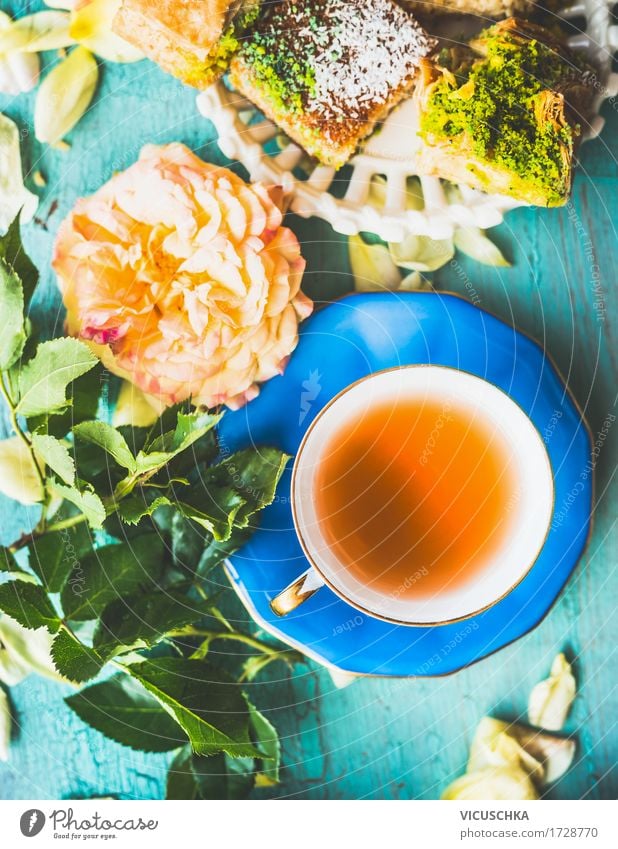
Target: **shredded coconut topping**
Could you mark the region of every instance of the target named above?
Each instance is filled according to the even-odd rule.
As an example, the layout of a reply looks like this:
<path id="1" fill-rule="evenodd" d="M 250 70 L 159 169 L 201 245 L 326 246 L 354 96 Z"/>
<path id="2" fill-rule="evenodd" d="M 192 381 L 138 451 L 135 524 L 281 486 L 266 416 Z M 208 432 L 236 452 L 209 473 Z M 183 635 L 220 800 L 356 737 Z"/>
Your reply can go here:
<path id="1" fill-rule="evenodd" d="M 393 91 L 408 81 L 415 73 L 420 58 L 428 53 L 433 44 L 418 24 L 407 14 L 389 0 L 361 0 L 355 3 L 348 0 L 324 0 L 322 14 L 317 27 L 307 24 L 301 25 L 298 34 L 299 42 L 312 44 L 315 50 L 311 62 L 315 75 L 315 87 L 309 98 L 308 111 L 364 120 L 371 107 L 386 102 Z M 303 15 L 299 4 L 297 14 Z"/>
<path id="2" fill-rule="evenodd" d="M 389 0 L 282 0 L 271 5 L 266 4 L 253 33 L 249 35 L 243 52 L 250 64 L 256 63 L 266 85 L 275 86 L 290 110 L 299 108 L 308 116 L 312 116 L 324 131 L 330 123 L 338 124 L 341 131 L 347 122 L 364 124 L 407 88 L 415 75 L 420 59 L 432 50 L 436 43 L 409 14 Z M 292 103 L 289 95 L 297 99 Z"/>

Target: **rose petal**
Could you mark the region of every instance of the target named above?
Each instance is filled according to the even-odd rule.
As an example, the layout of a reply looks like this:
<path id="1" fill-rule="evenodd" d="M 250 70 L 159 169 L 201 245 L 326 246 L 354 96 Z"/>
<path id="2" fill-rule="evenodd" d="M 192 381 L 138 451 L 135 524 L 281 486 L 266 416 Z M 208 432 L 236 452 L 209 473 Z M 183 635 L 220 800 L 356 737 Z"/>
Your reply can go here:
<path id="1" fill-rule="evenodd" d="M 88 0 L 77 4 L 71 17 L 70 32 L 73 39 L 100 57 L 110 62 L 129 63 L 139 61 L 144 58 L 144 54 L 137 48 L 130 44 L 112 31 L 112 25 L 113 19 L 122 4 L 122 0 Z"/>
<path id="2" fill-rule="evenodd" d="M 210 406 L 226 403 L 236 407 L 255 395 L 258 382 L 279 373 L 298 340 L 297 321 L 310 313 L 313 304 L 299 290 L 304 264 L 297 239 L 289 229 L 280 226 L 281 214 L 264 187 L 249 186 L 227 169 L 204 163 L 183 145 L 144 148 L 137 163 L 108 182 L 93 197 L 81 201 L 60 228 L 53 258 L 68 315 L 67 328 L 97 348 L 109 369 L 134 382 L 144 392 L 167 405 L 191 397 L 195 403 Z"/>
<path id="3" fill-rule="evenodd" d="M 21 438 L 16 435 L 0 441 L 0 492 L 18 502 L 25 505 L 30 505 L 42 501 L 44 492 L 35 464 L 29 449 Z"/>
<path id="4" fill-rule="evenodd" d="M 37 93 L 34 116 L 35 132 L 38 141 L 56 144 L 71 130 L 84 114 L 94 94 L 98 78 L 98 70 L 96 62 L 89 51 L 82 47 L 77 47 L 46 76 Z"/>
<path id="5" fill-rule="evenodd" d="M 74 43 L 69 33 L 70 16 L 65 12 L 57 11 L 42 11 L 33 14 L 24 16 L 14 21 L 8 27 L 4 26 L 0 32 L 0 54 L 7 54 L 14 51 L 34 53 L 67 47 Z"/>
<path id="6" fill-rule="evenodd" d="M 530 775 L 533 780 L 540 782 L 544 779 L 544 765 L 522 747 L 519 742 L 510 735 L 508 724 L 490 717 L 484 717 L 479 724 L 472 743 L 467 767 L 467 771 L 471 772 L 488 767 L 514 767 L 522 769 Z"/>
<path id="7" fill-rule="evenodd" d="M 26 189 L 23 182 L 18 128 L 11 120 L 4 115 L 0 115 L 0 230 L 4 233 L 21 209 L 20 221 L 24 223 L 32 219 L 38 205 L 38 197 Z"/>
<path id="8" fill-rule="evenodd" d="M 535 686 L 530 694 L 528 706 L 528 714 L 529 720 L 532 724 L 548 730 L 560 730 L 564 725 L 569 711 L 576 694 L 576 684 L 571 667 L 564 655 L 561 653 L 556 656 L 552 664 L 550 676 Z"/>
<path id="9" fill-rule="evenodd" d="M 519 801 L 534 800 L 538 798 L 537 792 L 532 782 L 526 772 L 515 767 L 491 767 L 470 773 L 466 773 L 448 786 L 441 796 L 442 800 L 457 800 L 461 801 L 478 800 L 512 800 Z"/>
<path id="10" fill-rule="evenodd" d="M 349 236 L 349 256 L 350 264 L 355 283 L 355 290 L 361 292 L 395 290 L 399 287 L 401 280 L 401 274 L 385 246 L 381 244 L 367 244 L 360 235 Z"/>

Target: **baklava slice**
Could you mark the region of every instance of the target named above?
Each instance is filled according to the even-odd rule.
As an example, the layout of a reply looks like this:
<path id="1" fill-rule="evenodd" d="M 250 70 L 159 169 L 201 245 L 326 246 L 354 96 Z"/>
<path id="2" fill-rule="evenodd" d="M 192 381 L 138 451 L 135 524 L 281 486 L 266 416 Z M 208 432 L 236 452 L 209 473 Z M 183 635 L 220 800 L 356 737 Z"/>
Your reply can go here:
<path id="1" fill-rule="evenodd" d="M 560 206 L 567 201 L 571 187 L 574 152 L 591 115 L 595 77 L 593 69 L 548 31 L 531 23 L 511 18 L 482 31 L 466 48 L 458 47 L 441 52 L 438 63 L 423 62 L 415 96 L 419 112 L 419 135 L 421 140 L 417 166 L 419 173 L 433 175 L 492 193 L 508 195 L 531 204 L 547 207 Z"/>
<path id="2" fill-rule="evenodd" d="M 534 4 L 533 0 L 397 0 L 403 7 L 421 15 L 467 14 L 497 19 L 516 14 L 525 14 L 532 11 Z"/>
<path id="3" fill-rule="evenodd" d="M 409 14 L 389 0 L 281 0 L 265 5 L 230 64 L 230 80 L 235 87 L 254 103 L 290 137 L 321 162 L 338 168 L 348 160 L 360 143 L 403 97 L 413 89 L 420 60 L 431 52 L 436 44 Z"/>
<path id="4" fill-rule="evenodd" d="M 188 84 L 200 89 L 208 87 L 226 71 L 231 56 L 238 48 L 243 32 L 258 14 L 260 0 L 124 0 L 113 21 L 114 32 L 141 49 L 149 58 L 156 62 L 165 70 Z"/>

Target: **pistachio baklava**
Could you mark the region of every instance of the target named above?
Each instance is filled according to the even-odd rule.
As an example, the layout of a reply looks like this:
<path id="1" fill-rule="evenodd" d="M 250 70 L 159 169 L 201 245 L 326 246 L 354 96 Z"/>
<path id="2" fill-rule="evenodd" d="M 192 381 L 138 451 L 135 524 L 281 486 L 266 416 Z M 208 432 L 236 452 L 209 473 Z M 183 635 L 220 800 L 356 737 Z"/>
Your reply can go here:
<path id="1" fill-rule="evenodd" d="M 411 93 L 416 81 L 420 60 L 432 51 L 435 44 L 414 18 L 390 0 L 280 0 L 265 6 L 244 38 L 230 65 L 230 82 L 310 154 L 323 163 L 338 168 L 348 160 L 360 143 L 403 97 Z"/>
<path id="2" fill-rule="evenodd" d="M 226 71 L 231 57 L 239 46 L 239 41 L 248 25 L 252 23 L 259 11 L 260 0 L 124 0 L 114 19 L 113 28 L 116 33 L 139 48 L 165 70 L 188 84 L 200 89 L 207 88 Z"/>
<path id="3" fill-rule="evenodd" d="M 534 4 L 531 0 L 397 0 L 403 7 L 421 15 L 433 15 L 460 14 L 475 15 L 481 18 L 485 17 L 497 19 L 516 14 L 526 14 L 532 11 Z"/>
<path id="4" fill-rule="evenodd" d="M 458 46 L 441 52 L 436 62 L 421 61 L 421 73 L 415 95 L 418 108 L 420 145 L 417 165 L 419 173 L 434 175 L 492 193 L 509 195 L 524 202 L 546 207 L 561 206 L 568 199 L 572 178 L 573 156 L 590 116 L 594 93 L 595 73 L 579 55 L 570 52 L 558 38 L 540 26 L 512 18 L 484 30 L 465 47 Z"/>

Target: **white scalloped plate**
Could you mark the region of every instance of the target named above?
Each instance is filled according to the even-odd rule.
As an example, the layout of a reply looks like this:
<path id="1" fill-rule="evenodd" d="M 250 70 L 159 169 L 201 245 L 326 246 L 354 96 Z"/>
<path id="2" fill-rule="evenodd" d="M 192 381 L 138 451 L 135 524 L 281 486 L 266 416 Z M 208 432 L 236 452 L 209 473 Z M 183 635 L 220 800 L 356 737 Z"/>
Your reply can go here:
<path id="1" fill-rule="evenodd" d="M 458 225 L 477 226 L 485 229 L 499 224 L 507 211 L 523 204 L 508 197 L 486 194 L 463 186 L 459 186 L 459 201 L 447 198 L 443 181 L 434 177 L 419 177 L 425 205 L 422 210 L 405 209 L 407 177 L 416 176 L 413 145 L 401 154 L 401 138 L 416 139 L 415 111 L 410 100 L 401 103 L 349 163 L 351 171 L 344 197 L 339 199 L 332 192 L 336 179 L 335 169 L 312 162 L 306 179 L 299 176 L 298 167 L 301 162 L 306 166 L 307 155 L 291 141 L 278 151 L 272 142 L 282 134 L 273 123 L 259 116 L 254 106 L 240 95 L 230 90 L 220 81 L 197 97 L 199 111 L 216 126 L 219 148 L 230 159 L 241 162 L 247 169 L 251 179 L 282 185 L 289 196 L 290 209 L 303 217 L 317 216 L 329 222 L 335 231 L 348 235 L 361 231 L 374 233 L 387 241 L 399 242 L 411 234 L 426 235 L 436 238 L 448 238 Z M 583 0 L 562 10 L 559 15 L 566 20 L 586 18 L 585 30 L 567 40 L 571 47 L 585 52 L 599 70 L 600 82 L 594 110 L 595 117 L 585 137 L 594 138 L 602 129 L 604 120 L 599 113 L 603 100 L 618 95 L 618 74 L 611 72 L 612 55 L 618 48 L 618 26 L 611 24 L 611 10 L 615 0 Z M 374 175 L 383 175 L 386 179 L 384 207 L 379 209 L 367 202 L 371 180 Z"/>

